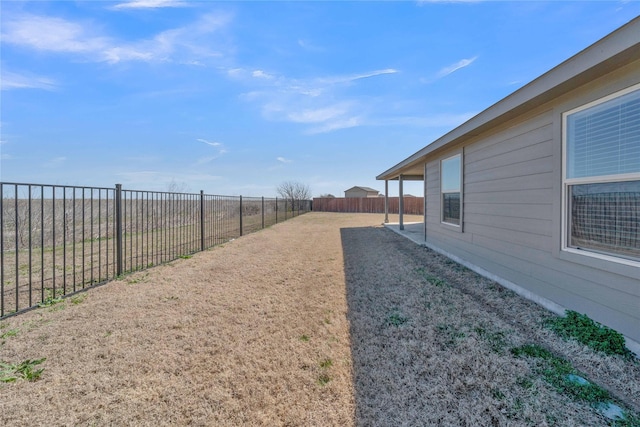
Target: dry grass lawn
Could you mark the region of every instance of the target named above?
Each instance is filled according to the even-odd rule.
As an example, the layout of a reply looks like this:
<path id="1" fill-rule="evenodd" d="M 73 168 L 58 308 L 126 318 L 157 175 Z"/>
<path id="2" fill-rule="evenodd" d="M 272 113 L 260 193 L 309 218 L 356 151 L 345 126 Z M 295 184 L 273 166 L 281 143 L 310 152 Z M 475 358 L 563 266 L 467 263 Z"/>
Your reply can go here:
<path id="1" fill-rule="evenodd" d="M 541 325 L 549 313 L 438 255 L 380 227 L 382 215 L 310 213 L 181 260 L 128 276 L 59 303 L 0 321 L 0 361 L 13 363 L 46 357 L 40 380 L 0 384 L 0 426 L 62 425 L 350 426 L 485 425 L 507 426 L 580 425 L 610 425 L 593 407 L 559 393 L 543 379 L 533 360 L 513 357 L 509 348 L 534 342 L 571 361 L 586 377 L 609 390 L 632 414 L 640 401 L 640 364 L 594 353 L 580 345 L 560 340 Z"/>

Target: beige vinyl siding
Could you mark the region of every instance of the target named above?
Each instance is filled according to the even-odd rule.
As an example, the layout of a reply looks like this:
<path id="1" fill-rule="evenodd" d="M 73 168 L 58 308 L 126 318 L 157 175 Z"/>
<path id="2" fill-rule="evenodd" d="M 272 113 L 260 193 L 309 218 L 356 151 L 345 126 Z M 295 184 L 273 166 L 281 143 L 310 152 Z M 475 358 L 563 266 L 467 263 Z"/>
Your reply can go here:
<path id="1" fill-rule="evenodd" d="M 492 134 L 476 137 L 464 146 L 464 217 L 464 233 L 456 233 L 439 224 L 440 202 L 439 161 L 453 154 L 453 150 L 445 152 L 428 160 L 426 181 L 427 195 L 427 238 L 429 243 L 558 304 L 590 315 L 640 342 L 640 282 L 636 277 L 616 274 L 563 260 L 555 255 L 560 244 L 554 236 L 554 230 L 561 218 L 555 218 L 554 204 L 559 202 L 557 147 L 561 142 L 554 121 L 559 119 L 554 109 L 541 107 L 526 118 Z"/>
<path id="2" fill-rule="evenodd" d="M 638 18 L 524 86 L 379 175 L 377 179 L 396 180 L 402 174 L 422 174 L 422 167 L 426 167 L 425 176 L 426 210 L 425 217 L 427 245 L 453 257 L 508 286 L 522 289 L 524 294 L 557 309 L 563 307 L 585 313 L 598 321 L 627 335 L 640 347 L 640 263 L 633 260 L 575 248 L 563 248 L 563 241 L 566 234 L 566 209 L 563 198 L 566 183 L 563 172 L 563 114 L 580 109 L 640 83 L 640 43 L 637 38 L 640 22 Z M 463 225 L 456 231 L 440 223 L 440 161 L 463 150 L 462 214 Z"/>

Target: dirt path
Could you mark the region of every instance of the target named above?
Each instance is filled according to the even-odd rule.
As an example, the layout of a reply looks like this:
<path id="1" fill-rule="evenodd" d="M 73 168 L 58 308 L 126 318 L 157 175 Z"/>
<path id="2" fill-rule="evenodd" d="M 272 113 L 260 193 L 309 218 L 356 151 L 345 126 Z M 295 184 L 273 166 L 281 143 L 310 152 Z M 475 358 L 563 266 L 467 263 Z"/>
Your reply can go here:
<path id="1" fill-rule="evenodd" d="M 43 376 L 35 383 L 22 380 L 0 385 L 0 425 L 201 425 L 224 426 L 251 425 L 371 426 L 410 425 L 608 425 L 605 419 L 588 406 L 558 394 L 534 372 L 531 362 L 511 356 L 509 347 L 532 341 L 571 355 L 579 363 L 598 366 L 598 376 L 627 399 L 640 399 L 640 371 L 638 365 L 596 355 L 576 345 L 567 345 L 538 326 L 547 313 L 471 272 L 380 227 L 381 215 L 333 214 L 308 214 L 196 255 L 129 276 L 53 306 L 0 321 L 0 360 L 13 363 L 45 357 Z"/>

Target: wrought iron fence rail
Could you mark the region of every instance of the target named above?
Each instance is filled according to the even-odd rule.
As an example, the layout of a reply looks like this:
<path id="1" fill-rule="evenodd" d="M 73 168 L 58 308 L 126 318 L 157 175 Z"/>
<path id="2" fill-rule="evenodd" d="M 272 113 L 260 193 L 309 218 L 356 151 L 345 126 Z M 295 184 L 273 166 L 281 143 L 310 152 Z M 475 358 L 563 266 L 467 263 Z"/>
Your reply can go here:
<path id="1" fill-rule="evenodd" d="M 0 182 L 0 318 L 44 304 L 93 286 L 107 282 L 123 274 L 147 268 L 198 252 L 289 219 L 311 210 L 311 200 L 289 200 L 273 198 L 212 195 L 200 193 L 182 193 L 124 189 L 118 184 L 114 188 L 4 182 Z"/>

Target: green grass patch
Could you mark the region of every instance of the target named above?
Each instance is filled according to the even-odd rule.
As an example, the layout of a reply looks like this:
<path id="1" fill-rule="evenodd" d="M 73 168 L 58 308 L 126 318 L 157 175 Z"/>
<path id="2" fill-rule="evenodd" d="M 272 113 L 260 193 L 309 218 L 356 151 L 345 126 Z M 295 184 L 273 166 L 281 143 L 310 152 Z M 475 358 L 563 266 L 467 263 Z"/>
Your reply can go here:
<path id="1" fill-rule="evenodd" d="M 11 337 L 16 337 L 19 332 L 19 330 L 17 329 L 10 329 L 0 334 L 0 339 L 3 339 Z"/>
<path id="2" fill-rule="evenodd" d="M 307 342 L 309 342 L 310 338 L 310 337 L 306 335 L 302 335 L 299 337 L 300 341 Z"/>
<path id="3" fill-rule="evenodd" d="M 324 359 L 324 360 L 320 362 L 319 366 L 324 369 L 326 369 L 332 366 L 333 364 L 332 360 L 330 359 Z"/>
<path id="4" fill-rule="evenodd" d="M 423 268 L 422 267 L 417 269 L 416 268 L 416 272 L 423 276 L 424 279 L 429 283 L 433 285 L 438 287 L 442 287 L 447 286 L 447 282 L 429 273 Z"/>
<path id="5" fill-rule="evenodd" d="M 322 386 L 324 386 L 328 384 L 331 380 L 331 379 L 328 374 L 324 373 L 322 373 L 318 378 L 318 383 Z"/>
<path id="6" fill-rule="evenodd" d="M 488 343 L 491 350 L 497 353 L 501 354 L 505 351 L 506 343 L 505 333 L 501 331 L 492 332 L 488 331 L 481 327 L 477 327 L 473 329 L 477 336 Z"/>
<path id="7" fill-rule="evenodd" d="M 517 357 L 530 357 L 538 360 L 538 372 L 541 373 L 545 380 L 553 386 L 558 392 L 569 395 L 575 399 L 587 402 L 593 404 L 610 401 L 612 398 L 609 392 L 596 384 L 586 381 L 580 382 L 571 378 L 576 378 L 581 375 L 570 363 L 564 359 L 553 354 L 548 350 L 536 344 L 529 344 L 511 349 L 511 353 Z"/>
<path id="8" fill-rule="evenodd" d="M 547 326 L 564 339 L 574 339 L 581 343 L 586 345 L 595 350 L 603 352 L 610 355 L 620 355 L 631 358 L 633 353 L 625 347 L 625 340 L 622 334 L 601 324 L 594 321 L 586 315 L 567 309 L 565 317 L 560 317 L 549 319 L 546 323 Z"/>
<path id="9" fill-rule="evenodd" d="M 405 316 L 400 312 L 396 310 L 391 313 L 386 319 L 386 325 L 398 327 L 408 322 L 409 318 Z"/>
<path id="10" fill-rule="evenodd" d="M 55 305 L 63 301 L 63 297 L 55 297 L 51 296 L 46 298 L 43 301 L 38 304 L 38 307 L 42 308 L 45 307 L 50 307 Z"/>
<path id="11" fill-rule="evenodd" d="M 69 299 L 72 304 L 76 305 L 80 304 L 86 299 L 87 295 L 86 292 L 85 294 L 81 294 L 70 297 Z"/>
<path id="12" fill-rule="evenodd" d="M 29 381 L 35 381 L 40 378 L 40 377 L 45 368 L 35 369 L 35 367 L 46 361 L 46 358 L 32 360 L 28 359 L 18 364 L 13 364 L 2 361 L 0 361 L 0 381 L 5 383 L 14 382 L 20 379 L 23 379 Z"/>

